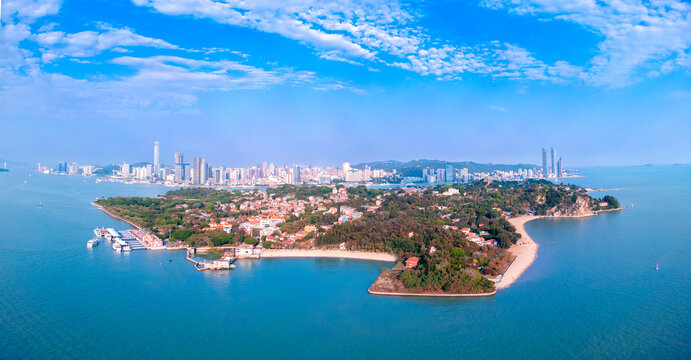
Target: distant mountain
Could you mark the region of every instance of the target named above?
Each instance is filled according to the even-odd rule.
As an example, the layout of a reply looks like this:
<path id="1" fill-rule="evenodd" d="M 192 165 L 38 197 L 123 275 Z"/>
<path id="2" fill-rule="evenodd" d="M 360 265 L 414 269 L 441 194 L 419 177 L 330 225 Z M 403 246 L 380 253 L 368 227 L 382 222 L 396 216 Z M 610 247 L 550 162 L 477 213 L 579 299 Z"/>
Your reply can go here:
<path id="1" fill-rule="evenodd" d="M 366 165 L 373 169 L 379 169 L 389 171 L 396 170 L 404 176 L 418 177 L 422 177 L 422 169 L 427 168 L 437 169 L 444 168 L 448 165 L 452 165 L 456 169 L 467 168 L 470 173 L 497 170 L 508 171 L 522 169 L 527 169 L 536 168 L 538 165 L 530 164 L 484 164 L 472 162 L 453 162 L 438 160 L 433 160 L 422 159 L 404 162 L 394 160 L 384 161 L 379 161 L 357 164 L 352 167 L 362 170 Z"/>

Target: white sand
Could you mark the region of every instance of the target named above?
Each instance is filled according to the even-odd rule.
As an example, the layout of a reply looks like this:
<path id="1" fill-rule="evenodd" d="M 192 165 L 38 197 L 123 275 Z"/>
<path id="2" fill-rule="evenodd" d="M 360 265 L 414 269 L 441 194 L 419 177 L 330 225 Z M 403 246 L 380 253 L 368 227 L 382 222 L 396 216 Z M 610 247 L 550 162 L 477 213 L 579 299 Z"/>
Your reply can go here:
<path id="1" fill-rule="evenodd" d="M 522 275 L 525 270 L 529 268 L 537 256 L 538 244 L 532 240 L 525 230 L 525 223 L 542 217 L 540 216 L 520 216 L 522 217 L 511 218 L 507 220 L 514 226 L 521 237 L 517 242 L 508 249 L 510 253 L 516 256 L 516 258 L 510 267 L 504 274 L 500 282 L 495 285 L 496 289 L 502 289 L 508 287 L 512 284 Z"/>
<path id="2" fill-rule="evenodd" d="M 392 254 L 380 252 L 352 251 L 334 250 L 306 250 L 284 249 L 265 249 L 260 257 L 265 258 L 303 257 L 345 258 L 392 262 L 396 261 L 396 257 Z"/>

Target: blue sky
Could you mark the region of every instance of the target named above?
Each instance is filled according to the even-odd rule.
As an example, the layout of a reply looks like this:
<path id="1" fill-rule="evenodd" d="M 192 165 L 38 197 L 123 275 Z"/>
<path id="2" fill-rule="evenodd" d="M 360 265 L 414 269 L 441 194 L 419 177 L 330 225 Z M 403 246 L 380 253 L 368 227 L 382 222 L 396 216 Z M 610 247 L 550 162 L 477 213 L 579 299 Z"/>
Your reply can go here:
<path id="1" fill-rule="evenodd" d="M 540 146 L 555 146 L 567 166 L 691 162 L 691 3 L 677 0 L 504 0 L 404 2 L 368 0 L 214 1 L 210 0 L 1 0 L 0 43 L 0 158 L 31 162 L 77 161 L 85 164 L 148 160 L 154 140 L 160 141 L 162 159 L 169 160 L 174 152 L 207 157 L 211 163 L 242 166 L 263 161 L 322 165 L 390 159 L 407 160 L 422 158 L 503 163 L 538 163 Z"/>

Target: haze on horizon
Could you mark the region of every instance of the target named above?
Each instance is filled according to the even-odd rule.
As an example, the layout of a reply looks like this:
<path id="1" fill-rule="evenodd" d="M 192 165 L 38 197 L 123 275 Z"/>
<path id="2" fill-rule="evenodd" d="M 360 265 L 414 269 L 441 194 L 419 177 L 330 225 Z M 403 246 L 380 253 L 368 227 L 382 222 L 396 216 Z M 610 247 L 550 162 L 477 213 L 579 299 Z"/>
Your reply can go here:
<path id="1" fill-rule="evenodd" d="M 254 2 L 198 0 L 67 1 L 53 0 L 3 0 L 0 21 L 0 159 L 48 164 L 63 160 L 97 164 L 150 161 L 154 141 L 160 141 L 162 162 L 171 163 L 174 152 L 206 157 L 211 163 L 241 166 L 263 162 L 331 165 L 386 160 L 430 159 L 500 163 L 540 163 L 540 147 L 555 147 L 567 166 L 691 163 L 691 3 L 677 0 L 646 2 L 638 0 L 617 1 L 499 0 L 416 2 L 361 0 Z"/>

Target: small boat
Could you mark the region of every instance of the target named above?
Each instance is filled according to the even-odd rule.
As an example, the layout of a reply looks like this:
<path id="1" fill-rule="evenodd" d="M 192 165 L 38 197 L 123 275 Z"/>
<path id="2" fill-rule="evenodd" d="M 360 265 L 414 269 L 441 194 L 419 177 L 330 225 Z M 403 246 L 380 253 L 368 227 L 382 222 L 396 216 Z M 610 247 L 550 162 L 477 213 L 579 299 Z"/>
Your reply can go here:
<path id="1" fill-rule="evenodd" d="M 87 247 L 90 248 L 91 248 L 98 245 L 99 243 L 99 239 L 97 238 L 96 238 L 89 240 L 87 243 Z"/>
<path id="2" fill-rule="evenodd" d="M 114 242 L 112 246 L 113 251 L 114 251 L 118 253 L 122 251 L 122 247 L 121 246 L 118 242 Z"/>
<path id="3" fill-rule="evenodd" d="M 42 203 L 40 201 L 38 205 L 40 207 L 42 207 Z"/>

